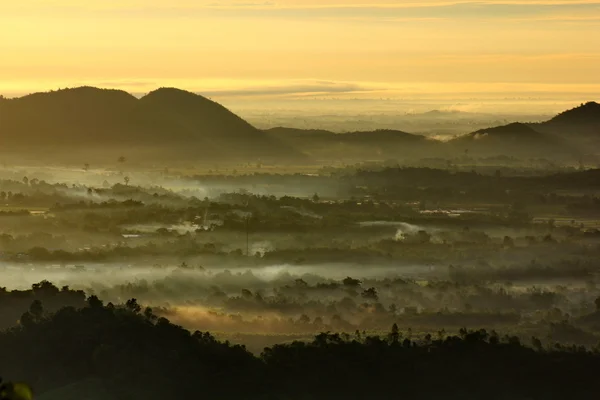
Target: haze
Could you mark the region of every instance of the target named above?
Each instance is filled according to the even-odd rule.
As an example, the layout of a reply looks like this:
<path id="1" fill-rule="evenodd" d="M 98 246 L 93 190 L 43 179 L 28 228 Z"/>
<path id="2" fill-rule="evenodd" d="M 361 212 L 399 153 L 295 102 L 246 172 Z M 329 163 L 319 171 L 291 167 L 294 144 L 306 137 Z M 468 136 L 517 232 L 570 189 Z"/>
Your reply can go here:
<path id="1" fill-rule="evenodd" d="M 213 399 L 228 400 L 351 400 L 408 398 L 412 400 L 597 400 L 600 365 L 600 7 L 600 1 L 522 0 L 473 1 L 247 0 L 28 0 L 0 2 L 0 396 L 5 400 L 116 400 Z"/>
<path id="2" fill-rule="evenodd" d="M 488 112 L 555 113 L 590 99 L 600 91 L 600 1 L 423 1 L 417 2 L 393 1 L 373 3 L 351 0 L 253 2 L 243 1 L 108 1 L 30 0 L 17 2 L 2 0 L 0 18 L 0 93 L 9 96 L 82 85 L 116 88 L 141 94 L 162 86 L 174 86 L 207 95 L 248 117 L 260 109 L 277 115 L 272 105 L 283 100 L 294 102 L 280 107 L 300 111 L 311 108 L 314 101 L 326 99 L 364 99 L 379 100 L 365 107 L 370 114 L 389 110 L 379 99 L 403 100 L 392 105 L 396 112 L 428 111 L 437 108 Z M 317 102 L 322 113 L 346 108 L 345 103 Z"/>

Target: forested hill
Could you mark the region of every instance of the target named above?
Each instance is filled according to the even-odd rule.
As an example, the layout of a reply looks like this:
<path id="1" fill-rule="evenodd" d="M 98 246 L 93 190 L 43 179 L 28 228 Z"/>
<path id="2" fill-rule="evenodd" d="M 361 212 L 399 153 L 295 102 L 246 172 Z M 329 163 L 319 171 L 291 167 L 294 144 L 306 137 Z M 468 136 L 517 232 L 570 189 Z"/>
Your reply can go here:
<path id="1" fill-rule="evenodd" d="M 0 369 L 6 379 L 30 383 L 41 400 L 76 400 L 86 393 L 98 399 L 139 399 L 149 400 L 201 398 L 237 399 L 386 399 L 407 398 L 424 400 L 433 398 L 458 399 L 596 399 L 598 394 L 597 372 L 600 368 L 600 354 L 583 348 L 546 344 L 535 338 L 522 342 L 515 336 L 501 336 L 492 331 L 463 329 L 456 335 L 447 335 L 442 332 L 415 337 L 394 325 L 384 338 L 357 332 L 352 335 L 321 333 L 310 343 L 296 342 L 265 349 L 260 358 L 251 354 L 243 347 L 217 341 L 211 334 L 197 331 L 193 333 L 156 316 L 150 308 L 143 309 L 134 298 L 119 306 L 104 303 L 93 295 L 82 308 L 66 307 L 53 314 L 46 312 L 42 303 L 37 299 L 21 317 L 19 326 L 0 333 Z"/>
<path id="2" fill-rule="evenodd" d="M 82 87 L 43 93 L 37 93 L 19 98 L 0 100 L 0 144 L 6 148 L 26 149 L 34 152 L 40 148 L 92 150 L 104 147 L 121 147 L 121 151 L 154 147 L 167 151 L 177 151 L 193 154 L 198 158 L 255 160 L 259 158 L 282 159 L 304 159 L 303 155 L 297 151 L 257 129 L 219 104 L 199 95 L 177 89 L 163 88 L 154 91 L 139 99 L 123 91 L 99 89 L 90 87 Z"/>

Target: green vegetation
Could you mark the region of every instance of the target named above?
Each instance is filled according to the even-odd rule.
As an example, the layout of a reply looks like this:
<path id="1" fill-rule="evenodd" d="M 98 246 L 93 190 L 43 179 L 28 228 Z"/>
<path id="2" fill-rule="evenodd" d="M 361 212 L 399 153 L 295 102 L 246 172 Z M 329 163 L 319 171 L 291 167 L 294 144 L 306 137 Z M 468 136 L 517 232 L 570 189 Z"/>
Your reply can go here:
<path id="1" fill-rule="evenodd" d="M 600 354 L 577 346 L 567 347 L 551 343 L 546 344 L 534 337 L 527 346 L 514 336 L 502 336 L 494 331 L 460 329 L 456 336 L 440 332 L 418 338 L 394 325 L 385 336 L 373 336 L 357 332 L 353 334 L 320 333 L 311 342 L 296 342 L 266 348 L 259 357 L 253 356 L 242 347 L 220 342 L 209 333 L 197 331 L 192 333 L 154 314 L 153 309 L 143 309 L 134 298 L 121 305 L 104 304 L 92 295 L 82 309 L 67 307 L 51 315 L 44 312 L 42 305 L 36 302 L 22 318 L 19 326 L 0 334 L 0 346 L 3 350 L 0 368 L 9 376 L 33 383 L 41 399 L 54 398 L 54 393 L 67 392 L 76 384 L 83 391 L 86 385 L 92 385 L 105 393 L 106 399 L 155 399 L 196 397 L 201 390 L 202 396 L 226 399 L 242 398 L 251 399 L 280 398 L 298 399 L 361 398 L 365 396 L 387 397 L 400 391 L 411 398 L 425 399 L 437 396 L 448 398 L 483 397 L 494 399 L 513 398 L 561 399 L 568 394 L 587 399 L 597 389 L 595 372 L 600 366 Z M 427 384 L 435 379 L 436 385 Z"/>
<path id="2" fill-rule="evenodd" d="M 600 170 L 585 168 L 584 157 L 574 164 L 584 142 L 592 139 L 580 129 L 576 139 L 564 145 L 561 130 L 565 120 L 594 125 L 593 103 L 542 124 L 516 124 L 484 130 L 444 143 L 398 131 L 355 132 L 346 135 L 285 130 L 259 131 L 215 103 L 190 93 L 164 88 L 138 100 L 124 93 L 86 88 L 1 101 L 0 118 L 10 110 L 7 129 L 21 132 L 23 119 L 57 130 L 73 118 L 60 138 L 69 142 L 71 135 L 110 134 L 91 149 L 98 158 L 74 150 L 88 139 L 73 139 L 68 151 L 78 167 L 52 166 L 0 167 L 0 271 L 3 281 L 0 291 L 0 373 L 12 382 L 28 382 L 40 399 L 148 399 L 212 397 L 222 399 L 331 399 L 362 398 L 535 399 L 590 398 L 599 361 L 600 325 Z M 113 142 L 130 128 L 136 141 L 143 132 L 148 142 L 129 152 Z M 32 120 L 25 111 L 50 104 L 56 107 Z M 546 158 L 530 159 L 530 150 L 542 140 Z M 89 117 L 100 109 L 107 117 L 88 131 Z M 163 131 L 172 129 L 174 143 L 163 151 Z M 299 160 L 278 168 L 274 155 Z M 75 118 L 61 111 L 66 104 L 82 112 Z M 320 167 L 329 156 L 337 160 L 335 165 Z M 159 146 L 161 155 L 153 159 L 151 146 Z M 373 153 L 375 161 L 355 163 Z M 221 157 L 225 144 L 232 157 Z M 190 163 L 190 154 L 204 160 Z M 201 131 L 197 142 L 187 139 Z"/>

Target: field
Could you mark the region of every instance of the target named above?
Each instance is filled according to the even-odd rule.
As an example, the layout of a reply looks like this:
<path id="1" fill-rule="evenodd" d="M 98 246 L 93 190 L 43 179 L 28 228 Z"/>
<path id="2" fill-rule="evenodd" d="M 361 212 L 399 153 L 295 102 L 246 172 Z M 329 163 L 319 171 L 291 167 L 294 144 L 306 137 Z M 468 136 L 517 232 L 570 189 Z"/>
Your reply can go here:
<path id="1" fill-rule="evenodd" d="M 322 331 L 361 332 L 385 332 L 396 322 L 409 335 L 419 338 L 429 332 L 455 332 L 464 327 L 482 326 L 504 332 L 594 346 L 600 339 L 600 325 L 593 315 L 599 291 L 598 203 L 587 186 L 585 196 L 559 195 L 562 187 L 558 180 L 554 188 L 536 183 L 544 177 L 506 178 L 499 187 L 496 176 L 424 169 L 346 168 L 324 174 L 246 173 L 229 174 L 221 170 L 203 174 L 197 169 L 187 176 L 184 170 L 136 169 L 128 164 L 127 171 L 100 169 L 30 169 L 20 178 L 24 168 L 5 170 L 0 190 L 6 193 L 0 212 L 5 213 L 0 244 L 3 279 L 7 289 L 26 289 L 43 280 L 77 289 L 117 304 L 133 297 L 156 313 L 190 329 L 217 332 L 218 337 L 246 344 L 254 353 L 271 344 L 309 338 Z M 445 179 L 431 179 L 430 175 L 448 174 Z M 4 323 L 8 327 L 15 319 L 11 315 Z"/>

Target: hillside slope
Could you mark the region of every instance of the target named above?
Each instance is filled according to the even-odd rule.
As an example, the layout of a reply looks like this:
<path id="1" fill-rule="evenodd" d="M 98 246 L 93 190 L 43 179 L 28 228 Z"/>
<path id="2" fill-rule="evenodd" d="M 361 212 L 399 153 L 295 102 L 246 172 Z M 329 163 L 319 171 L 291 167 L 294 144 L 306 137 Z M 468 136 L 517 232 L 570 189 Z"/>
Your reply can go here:
<path id="1" fill-rule="evenodd" d="M 600 143 L 600 104 L 593 102 L 588 102 L 577 107 L 566 111 L 545 122 L 537 124 L 530 124 L 533 128 L 541 132 L 550 133 L 571 141 L 579 145 L 587 152 L 598 152 Z M 589 148 L 590 145 L 595 148 Z"/>
<path id="2" fill-rule="evenodd" d="M 521 123 L 512 123 L 507 125 L 483 129 L 455 138 L 447 144 L 457 150 L 469 151 L 472 156 L 486 156 L 507 155 L 526 158 L 567 157 L 576 157 L 579 151 L 564 139 L 547 133 L 539 132 L 529 125 Z"/>
<path id="3" fill-rule="evenodd" d="M 335 133 L 324 130 L 305 130 L 279 127 L 266 130 L 269 135 L 282 141 L 318 159 L 394 159 L 417 158 L 430 156 L 441 148 L 441 143 L 422 136 L 394 130 L 359 131 L 348 133 Z"/>
<path id="4" fill-rule="evenodd" d="M 0 143 L 3 147 L 35 152 L 41 148 L 78 150 L 84 152 L 104 148 L 119 149 L 124 152 L 139 149 L 153 149 L 193 158 L 228 160 L 285 159 L 303 159 L 303 155 L 289 146 L 257 129 L 221 105 L 199 95 L 177 89 L 163 88 L 152 92 L 140 99 L 122 91 L 82 87 L 45 93 L 37 93 L 19 98 L 0 101 Z"/>

